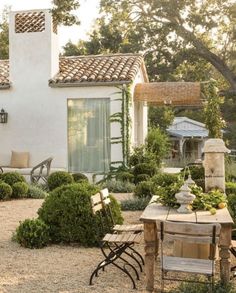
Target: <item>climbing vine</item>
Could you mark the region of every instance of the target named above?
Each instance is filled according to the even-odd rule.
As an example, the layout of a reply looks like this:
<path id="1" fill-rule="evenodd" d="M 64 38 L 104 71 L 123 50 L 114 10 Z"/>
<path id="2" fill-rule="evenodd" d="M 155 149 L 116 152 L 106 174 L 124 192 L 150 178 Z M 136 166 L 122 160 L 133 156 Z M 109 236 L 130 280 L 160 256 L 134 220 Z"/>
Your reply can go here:
<path id="1" fill-rule="evenodd" d="M 110 122 L 113 123 L 118 123 L 120 124 L 121 136 L 119 137 L 111 137 L 111 144 L 122 144 L 122 153 L 123 161 L 121 161 L 111 162 L 111 170 L 117 169 L 113 166 L 119 164 L 122 164 L 123 166 L 127 166 L 129 160 L 130 152 L 130 126 L 131 122 L 130 113 L 130 109 L 129 111 L 131 100 L 131 94 L 130 85 L 125 87 L 125 85 L 121 87 L 118 87 L 120 91 L 115 94 L 119 93 L 121 96 L 121 98 L 115 100 L 117 101 L 121 101 L 121 112 L 117 112 L 111 115 L 110 118 Z"/>
<path id="2" fill-rule="evenodd" d="M 222 117 L 220 109 L 220 104 L 222 104 L 223 103 L 222 98 L 218 95 L 217 82 L 213 79 L 206 83 L 202 83 L 202 92 L 207 102 L 204 109 L 204 114 L 206 127 L 209 131 L 209 137 L 212 138 L 222 138 L 222 129 L 226 126 L 225 122 Z"/>

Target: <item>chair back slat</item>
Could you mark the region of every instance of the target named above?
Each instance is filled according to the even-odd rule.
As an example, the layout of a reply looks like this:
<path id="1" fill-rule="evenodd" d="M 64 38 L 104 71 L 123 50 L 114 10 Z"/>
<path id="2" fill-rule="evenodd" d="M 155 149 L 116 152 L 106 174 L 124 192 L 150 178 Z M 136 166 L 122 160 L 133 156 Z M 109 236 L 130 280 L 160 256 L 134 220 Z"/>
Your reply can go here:
<path id="1" fill-rule="evenodd" d="M 100 191 L 100 193 L 101 199 L 104 204 L 107 205 L 111 203 L 111 201 L 109 197 L 109 190 L 106 188 Z"/>
<path id="2" fill-rule="evenodd" d="M 219 236 L 221 227 L 219 223 L 211 224 L 204 224 L 184 223 L 176 222 L 164 221 L 166 222 L 160 221 L 156 221 L 157 231 L 161 231 L 161 223 L 163 223 L 163 232 L 166 234 L 179 234 L 189 236 L 194 236 L 194 235 L 199 237 L 204 236 L 212 236 L 213 231 L 213 227 L 215 227 L 215 237 Z"/>
<path id="3" fill-rule="evenodd" d="M 110 220 L 111 222 L 114 227 L 115 223 L 111 207 L 111 200 L 109 196 L 109 192 L 108 188 L 106 188 L 100 191 L 100 196 L 102 203 L 104 207 L 104 210 L 106 214 L 106 216 L 109 222 Z"/>
<path id="4" fill-rule="evenodd" d="M 212 237 L 210 236 L 192 236 L 176 234 L 165 234 L 164 239 L 168 241 L 173 241 L 177 240 L 182 241 L 188 243 L 206 244 L 212 244 Z M 218 243 L 219 241 L 219 237 L 215 237 L 215 243 Z M 158 235 L 160 239 L 161 237 L 160 233 L 159 232 Z"/>
<path id="5" fill-rule="evenodd" d="M 103 209 L 103 205 L 101 200 L 100 193 L 96 193 L 95 195 L 91 196 L 90 200 L 92 208 L 93 214 L 96 214 L 97 212 L 102 210 Z"/>

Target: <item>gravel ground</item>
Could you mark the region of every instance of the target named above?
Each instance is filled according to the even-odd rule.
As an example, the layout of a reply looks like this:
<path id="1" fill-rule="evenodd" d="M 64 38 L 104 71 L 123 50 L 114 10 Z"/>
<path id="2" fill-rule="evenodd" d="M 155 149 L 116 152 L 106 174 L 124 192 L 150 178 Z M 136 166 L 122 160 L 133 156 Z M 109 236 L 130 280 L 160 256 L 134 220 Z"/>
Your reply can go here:
<path id="1" fill-rule="evenodd" d="M 29 199 L 25 200 L 19 200 L 4 202 L 0 202 L 0 293 L 48 293 L 46 292 L 55 293 L 116 293 L 145 292 L 144 273 L 141 276 L 141 280 L 137 282 L 138 291 L 132 290 L 130 280 L 115 268 L 111 267 L 105 272 L 100 274 L 99 278 L 95 278 L 95 285 L 91 286 L 88 285 L 89 277 L 95 266 L 102 259 L 100 250 L 97 248 L 86 248 L 75 246 L 52 245 L 43 249 L 34 250 L 22 248 L 16 243 L 11 241 L 12 234 L 19 223 L 21 221 L 27 218 L 32 218 L 37 217 L 37 210 L 41 205 L 43 200 Z M 137 222 L 141 213 L 139 212 L 124 212 L 125 223 L 133 223 Z M 139 251 L 144 255 L 143 244 L 139 245 Z M 156 274 L 155 286 L 159 289 L 159 282 Z"/>

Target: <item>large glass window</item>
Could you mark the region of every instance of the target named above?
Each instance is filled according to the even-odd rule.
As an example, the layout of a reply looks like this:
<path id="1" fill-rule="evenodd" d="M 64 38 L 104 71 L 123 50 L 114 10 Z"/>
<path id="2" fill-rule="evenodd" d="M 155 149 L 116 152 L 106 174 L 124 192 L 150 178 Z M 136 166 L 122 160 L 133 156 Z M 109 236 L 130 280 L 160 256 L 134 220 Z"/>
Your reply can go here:
<path id="1" fill-rule="evenodd" d="M 110 113 L 110 103 L 109 99 L 101 98 L 92 99 L 72 99 L 68 100 L 68 140 L 69 162 L 69 171 L 74 172 L 84 172 L 88 173 L 95 172 L 105 172 L 109 170 L 110 158 L 110 125 L 109 121 Z"/>

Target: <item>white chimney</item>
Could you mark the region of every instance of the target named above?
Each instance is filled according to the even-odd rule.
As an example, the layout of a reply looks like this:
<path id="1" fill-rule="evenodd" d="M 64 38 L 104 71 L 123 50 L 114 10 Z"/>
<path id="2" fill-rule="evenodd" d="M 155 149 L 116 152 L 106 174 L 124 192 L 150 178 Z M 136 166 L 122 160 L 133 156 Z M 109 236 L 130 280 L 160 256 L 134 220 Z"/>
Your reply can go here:
<path id="1" fill-rule="evenodd" d="M 11 81 L 13 87 L 19 84 L 24 84 L 33 85 L 37 83 L 39 85 L 44 84 L 48 84 L 48 80 L 54 76 L 59 71 L 59 51 L 58 38 L 55 25 L 54 25 L 51 14 L 49 10 L 33 10 L 31 11 L 15 11 L 10 13 L 9 40 L 10 81 Z"/>

